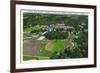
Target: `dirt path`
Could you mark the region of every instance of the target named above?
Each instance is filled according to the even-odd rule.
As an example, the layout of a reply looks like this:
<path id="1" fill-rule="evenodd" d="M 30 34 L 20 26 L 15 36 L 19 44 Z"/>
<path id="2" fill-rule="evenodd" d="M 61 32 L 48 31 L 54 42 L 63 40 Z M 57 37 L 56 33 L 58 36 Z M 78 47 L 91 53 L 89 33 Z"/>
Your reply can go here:
<path id="1" fill-rule="evenodd" d="M 42 36 L 37 39 L 38 40 L 42 40 L 46 37 L 44 36 Z"/>

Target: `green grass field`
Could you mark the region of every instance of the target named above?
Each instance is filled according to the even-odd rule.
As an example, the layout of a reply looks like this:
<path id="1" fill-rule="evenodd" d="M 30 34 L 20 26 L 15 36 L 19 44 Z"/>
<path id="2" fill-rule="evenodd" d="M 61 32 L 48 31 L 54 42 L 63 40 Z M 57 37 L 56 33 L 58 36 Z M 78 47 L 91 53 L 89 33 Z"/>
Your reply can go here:
<path id="1" fill-rule="evenodd" d="M 67 44 L 67 41 L 65 40 L 56 40 L 58 41 L 54 41 L 51 43 L 55 46 L 52 48 L 52 52 L 58 51 L 59 52 L 63 52 L 63 51 Z"/>
<path id="2" fill-rule="evenodd" d="M 27 56 L 23 56 L 23 60 L 25 61 L 34 60 L 47 60 L 49 58 L 47 57 L 37 57 Z"/>
<path id="3" fill-rule="evenodd" d="M 49 57 L 52 53 L 57 52 L 63 52 L 67 44 L 66 40 L 53 40 L 53 41 L 43 44 L 41 44 L 41 48 L 40 55 L 43 56 L 48 56 Z"/>
<path id="4" fill-rule="evenodd" d="M 35 60 L 37 59 L 31 56 L 23 56 L 23 60 L 25 61 L 30 60 Z"/>

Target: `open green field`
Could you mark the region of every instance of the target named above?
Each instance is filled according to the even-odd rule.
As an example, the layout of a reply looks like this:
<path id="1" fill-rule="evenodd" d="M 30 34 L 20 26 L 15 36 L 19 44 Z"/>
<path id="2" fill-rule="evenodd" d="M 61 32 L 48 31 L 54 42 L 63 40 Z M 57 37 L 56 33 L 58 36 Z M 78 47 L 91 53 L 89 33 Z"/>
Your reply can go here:
<path id="1" fill-rule="evenodd" d="M 32 60 L 47 60 L 49 58 L 47 57 L 37 57 L 27 56 L 23 56 L 23 60 L 25 61 Z"/>
<path id="2" fill-rule="evenodd" d="M 44 55 L 46 55 L 50 56 L 51 54 L 49 53 L 59 52 L 63 52 L 65 47 L 66 47 L 67 43 L 66 40 L 54 40 L 45 44 L 42 44 L 41 51 L 40 50 L 40 55 L 46 56 Z"/>

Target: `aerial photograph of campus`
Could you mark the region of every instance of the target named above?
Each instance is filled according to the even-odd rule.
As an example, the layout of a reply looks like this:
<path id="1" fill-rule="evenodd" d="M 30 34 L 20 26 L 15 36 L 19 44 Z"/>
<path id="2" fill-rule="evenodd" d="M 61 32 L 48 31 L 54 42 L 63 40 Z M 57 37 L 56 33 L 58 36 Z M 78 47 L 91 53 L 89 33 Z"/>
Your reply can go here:
<path id="1" fill-rule="evenodd" d="M 38 60 L 46 60 L 61 59 L 65 59 L 88 58 L 88 15 L 69 14 L 59 14 L 41 13 L 32 13 L 24 12 L 23 15 L 23 47 L 23 61 Z"/>

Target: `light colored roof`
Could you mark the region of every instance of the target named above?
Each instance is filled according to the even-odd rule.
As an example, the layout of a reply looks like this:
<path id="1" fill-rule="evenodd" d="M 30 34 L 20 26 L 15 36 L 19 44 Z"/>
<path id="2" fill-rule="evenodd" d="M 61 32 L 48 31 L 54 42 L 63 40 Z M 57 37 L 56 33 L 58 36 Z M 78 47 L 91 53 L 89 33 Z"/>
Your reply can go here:
<path id="1" fill-rule="evenodd" d="M 65 24 L 59 24 L 55 25 L 55 28 L 59 28 L 68 29 L 72 29 L 74 27 L 72 26 L 65 26 Z"/>

